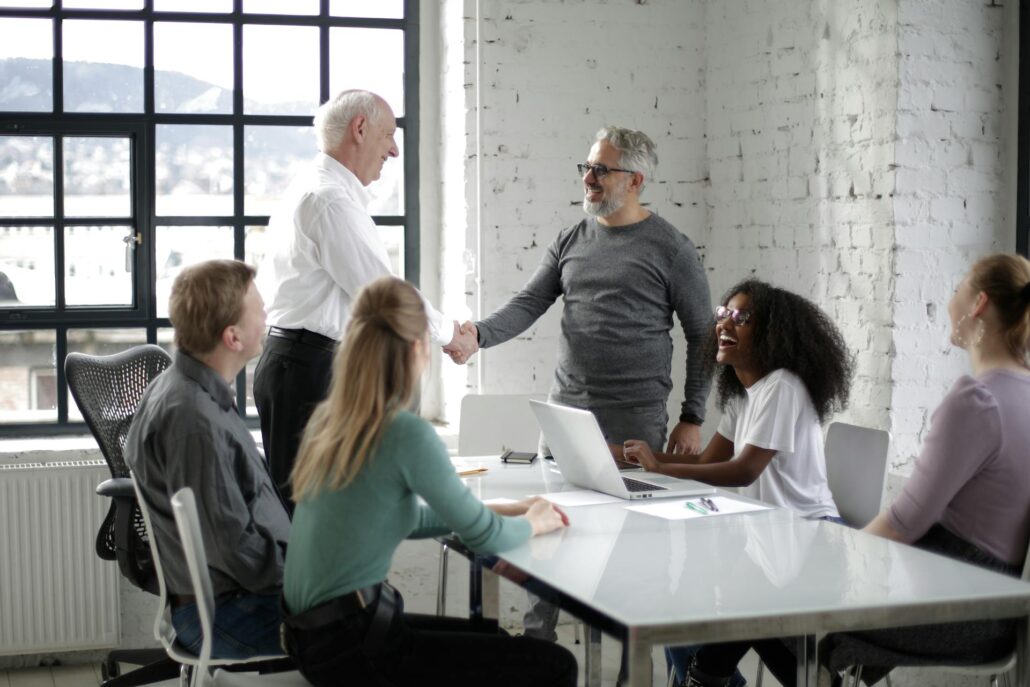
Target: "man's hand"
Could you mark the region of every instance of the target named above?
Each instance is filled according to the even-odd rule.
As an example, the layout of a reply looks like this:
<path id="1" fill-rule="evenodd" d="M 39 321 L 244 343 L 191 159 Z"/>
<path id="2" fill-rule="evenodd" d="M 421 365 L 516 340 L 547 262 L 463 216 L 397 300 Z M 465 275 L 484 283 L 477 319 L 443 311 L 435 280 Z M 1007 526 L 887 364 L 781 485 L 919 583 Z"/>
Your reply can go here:
<path id="1" fill-rule="evenodd" d="M 653 472 L 659 472 L 659 463 L 648 444 L 643 441 L 630 439 L 624 442 L 623 452 L 624 460 L 640 464 L 646 471 Z"/>
<path id="2" fill-rule="evenodd" d="M 449 355 L 455 364 L 464 364 L 479 350 L 477 329 L 471 321 L 460 326 L 456 320 L 454 326 L 454 333 L 451 342 L 443 347 L 443 351 Z"/>
<path id="3" fill-rule="evenodd" d="M 700 454 L 702 450 L 701 441 L 701 426 L 684 422 L 680 422 L 675 426 L 670 435 L 667 449 L 667 453 L 696 455 Z"/>

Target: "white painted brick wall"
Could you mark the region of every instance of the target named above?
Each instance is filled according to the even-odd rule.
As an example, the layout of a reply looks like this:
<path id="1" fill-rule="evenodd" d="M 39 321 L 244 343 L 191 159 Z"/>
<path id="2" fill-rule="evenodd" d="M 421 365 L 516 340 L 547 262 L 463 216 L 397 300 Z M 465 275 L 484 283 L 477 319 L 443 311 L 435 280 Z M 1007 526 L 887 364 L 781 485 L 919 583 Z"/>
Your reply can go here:
<path id="1" fill-rule="evenodd" d="M 894 438 L 894 466 L 907 474 L 929 426 L 929 415 L 958 376 L 968 371 L 967 357 L 948 343 L 947 303 L 955 286 L 974 259 L 985 254 L 1015 248 L 1006 190 L 1004 148 L 1015 143 L 1001 133 L 1005 107 L 1015 107 L 1004 88 L 1006 42 L 1015 38 L 1004 34 L 1003 8 L 989 3 L 968 3 L 961 0 L 904 0 L 898 4 L 898 73 L 895 218 L 896 228 L 893 301 L 894 305 L 893 342 L 895 352 L 890 420 Z"/>
<path id="2" fill-rule="evenodd" d="M 704 131 L 704 4 L 699 0 L 656 0 L 640 5 L 626 2 L 484 1 L 464 4 L 467 36 L 479 32 L 479 42 L 466 45 L 466 83 L 472 83 L 465 106 L 474 109 L 480 98 L 479 140 L 466 139 L 466 225 L 448 225 L 447 231 L 463 230 L 467 246 L 478 254 L 479 263 L 464 288 L 477 315 L 488 315 L 524 285 L 557 232 L 581 218 L 582 186 L 574 164 L 585 159 L 597 129 L 609 123 L 643 130 L 656 141 L 660 160 L 658 175 L 645 189 L 644 202 L 702 245 L 708 216 L 704 196 L 707 183 Z M 489 392 L 547 392 L 553 376 L 561 303 L 520 338 L 479 355 L 469 367 L 469 388 Z M 675 336 L 676 359 L 682 361 L 684 346 L 681 332 Z M 676 363 L 675 385 L 682 390 L 683 363 Z M 477 215 L 475 180 L 482 196 Z M 671 397 L 673 407 L 682 400 L 682 391 Z M 456 415 L 456 403 L 449 402 L 450 419 Z M 482 80 L 475 92 L 476 65 Z"/>
<path id="3" fill-rule="evenodd" d="M 571 165 L 585 154 L 593 131 L 607 122 L 642 128 L 657 141 L 662 165 L 644 200 L 693 238 L 705 259 L 714 296 L 751 273 L 810 296 L 837 320 L 856 356 L 857 374 L 847 420 L 891 429 L 895 437 L 894 465 L 904 471 L 918 449 L 930 412 L 962 369 L 964 360 L 946 347 L 946 300 L 955 280 L 977 255 L 1014 246 L 1007 208 L 1003 72 L 1014 51 L 1003 39 L 1002 7 L 955 0 L 863 0 L 856 4 L 770 0 L 599 2 L 454 0 L 464 11 L 465 108 L 446 117 L 470 127 L 445 138 L 464 160 L 464 215 L 449 227 L 477 257 L 465 282 L 454 289 L 480 317 L 493 311 L 524 283 L 557 230 L 579 218 L 580 185 Z M 484 353 L 461 378 L 461 387 L 491 392 L 546 391 L 553 369 L 559 313 L 553 311 L 517 341 Z M 677 336 L 677 360 L 683 355 L 682 338 Z"/>

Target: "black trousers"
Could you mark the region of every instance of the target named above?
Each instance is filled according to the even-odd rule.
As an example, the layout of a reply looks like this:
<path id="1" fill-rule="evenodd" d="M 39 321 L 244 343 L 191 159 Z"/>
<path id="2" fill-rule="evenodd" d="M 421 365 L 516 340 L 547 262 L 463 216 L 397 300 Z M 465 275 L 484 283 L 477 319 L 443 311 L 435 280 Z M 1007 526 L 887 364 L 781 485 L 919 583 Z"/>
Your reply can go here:
<path id="1" fill-rule="evenodd" d="M 255 402 L 259 415 L 265 455 L 271 474 L 291 512 L 293 504 L 289 480 L 303 431 L 314 408 L 326 395 L 331 379 L 333 351 L 326 347 L 269 335 L 266 339 L 263 352 L 256 367 L 253 390 Z"/>
<path id="2" fill-rule="evenodd" d="M 310 631 L 288 629 L 287 647 L 304 677 L 316 687 L 336 687 L 343 684 L 388 687 L 413 685 L 451 687 L 490 685 L 494 687 L 575 687 L 577 679 L 577 662 L 571 652 L 557 644 L 527 637 L 511 637 L 499 631 L 495 623 L 474 623 L 468 619 L 396 613 L 382 645 L 372 650 L 363 645 L 373 612 L 371 608 Z"/>

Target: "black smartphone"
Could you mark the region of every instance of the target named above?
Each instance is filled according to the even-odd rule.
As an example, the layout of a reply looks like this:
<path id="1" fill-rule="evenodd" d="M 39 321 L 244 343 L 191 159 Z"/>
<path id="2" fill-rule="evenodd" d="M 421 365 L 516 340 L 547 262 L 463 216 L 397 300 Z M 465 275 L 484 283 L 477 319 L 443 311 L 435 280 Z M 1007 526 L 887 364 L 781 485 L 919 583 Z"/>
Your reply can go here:
<path id="1" fill-rule="evenodd" d="M 501 460 L 505 463 L 526 464 L 532 464 L 535 460 L 537 456 L 536 453 L 530 452 L 516 452 L 509 449 L 504 452 L 501 456 Z"/>

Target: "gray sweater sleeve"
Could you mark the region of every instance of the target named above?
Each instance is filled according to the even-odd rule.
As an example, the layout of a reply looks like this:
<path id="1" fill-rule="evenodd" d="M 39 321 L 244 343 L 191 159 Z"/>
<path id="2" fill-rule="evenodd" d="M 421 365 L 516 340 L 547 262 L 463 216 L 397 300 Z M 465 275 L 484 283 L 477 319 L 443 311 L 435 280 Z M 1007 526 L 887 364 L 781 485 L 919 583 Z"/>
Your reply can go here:
<path id="1" fill-rule="evenodd" d="M 714 323 L 709 286 L 700 257 L 691 242 L 684 241 L 674 260 L 670 274 L 670 293 L 671 301 L 682 326 L 687 344 L 685 391 L 681 410 L 682 414 L 704 419 L 706 401 L 710 391 L 711 379 L 706 373 L 704 356 L 706 352 L 708 338 L 713 336 Z"/>
<path id="2" fill-rule="evenodd" d="M 475 323 L 478 330 L 480 347 L 486 348 L 503 343 L 520 334 L 530 327 L 537 319 L 545 313 L 561 294 L 561 284 L 559 266 L 559 255 L 562 236 L 566 233 L 562 231 L 549 246 L 536 271 L 522 290 L 510 299 L 507 303 L 483 320 Z"/>

